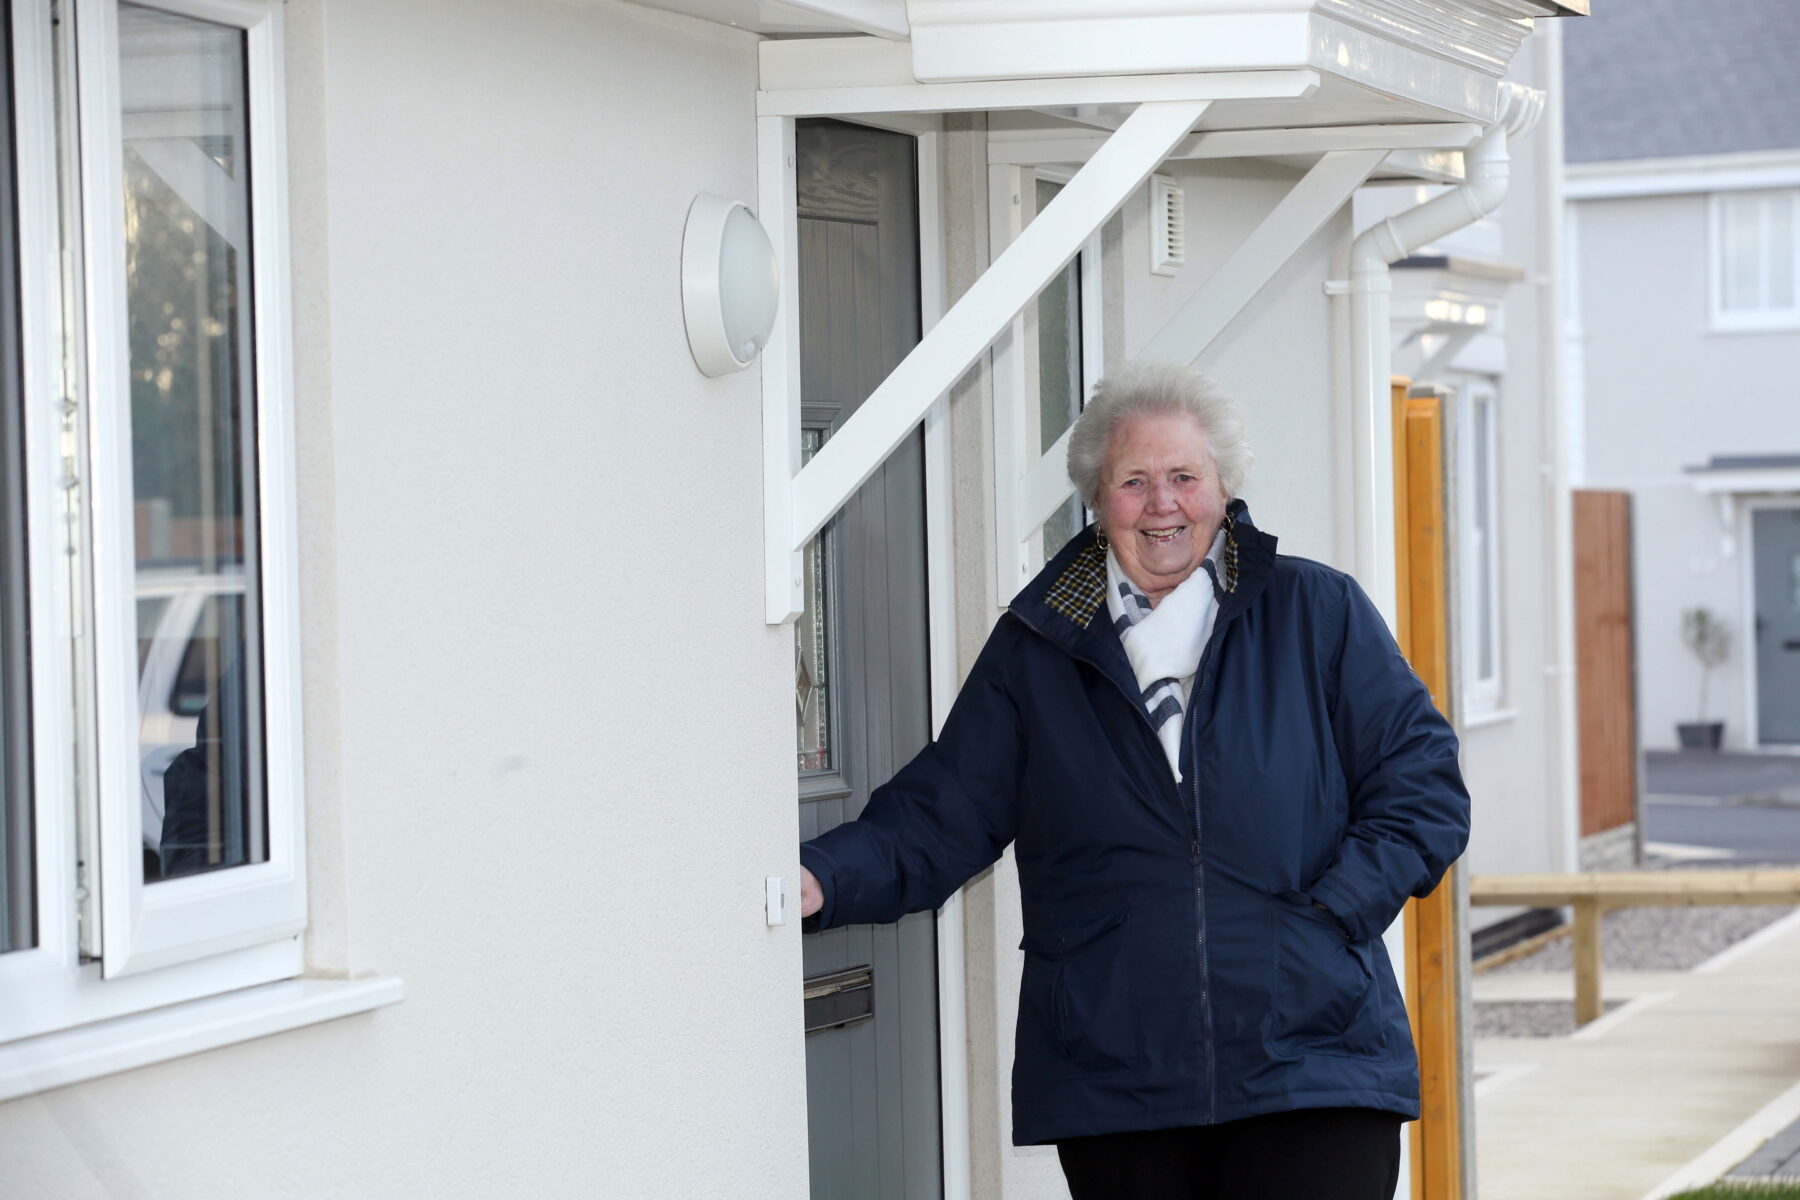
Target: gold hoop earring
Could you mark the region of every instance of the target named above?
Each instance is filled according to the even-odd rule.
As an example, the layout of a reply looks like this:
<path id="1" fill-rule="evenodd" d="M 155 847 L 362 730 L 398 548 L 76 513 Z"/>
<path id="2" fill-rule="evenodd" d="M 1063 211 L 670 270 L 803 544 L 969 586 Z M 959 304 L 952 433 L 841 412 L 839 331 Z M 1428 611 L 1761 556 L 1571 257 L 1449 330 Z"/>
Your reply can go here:
<path id="1" fill-rule="evenodd" d="M 1109 547 L 1109 541 L 1107 536 L 1102 528 L 1096 524 L 1095 529 L 1095 537 L 1096 543 L 1100 548 L 1105 549 Z"/>

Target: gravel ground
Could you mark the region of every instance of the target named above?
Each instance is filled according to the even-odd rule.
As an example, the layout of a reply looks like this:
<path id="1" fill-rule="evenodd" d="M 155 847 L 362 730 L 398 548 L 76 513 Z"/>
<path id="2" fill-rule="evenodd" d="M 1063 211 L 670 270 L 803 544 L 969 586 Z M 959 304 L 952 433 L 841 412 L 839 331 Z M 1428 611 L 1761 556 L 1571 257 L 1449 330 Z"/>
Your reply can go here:
<path id="1" fill-rule="evenodd" d="M 1573 1001 L 1477 1001 L 1473 1007 L 1474 1035 L 1478 1038 L 1533 1038 L 1566 1037 L 1575 1031 Z M 1610 1012 L 1624 1004 L 1623 1000 L 1604 1001 L 1603 1011 Z"/>
<path id="2" fill-rule="evenodd" d="M 1638 907 L 1615 910 L 1602 916 L 1602 958 L 1604 968 L 1628 970 L 1688 970 L 1772 922 L 1796 910 L 1791 906 L 1750 906 L 1720 905 L 1685 907 Z M 1561 972 L 1572 970 L 1572 941 L 1565 937 L 1552 942 L 1531 956 L 1494 969 L 1496 973 Z M 1721 862 L 1646 863 L 1647 867 L 1661 867 L 1745 869 L 1768 865 L 1733 861 Z M 1792 864 L 1772 864 L 1791 869 Z"/>

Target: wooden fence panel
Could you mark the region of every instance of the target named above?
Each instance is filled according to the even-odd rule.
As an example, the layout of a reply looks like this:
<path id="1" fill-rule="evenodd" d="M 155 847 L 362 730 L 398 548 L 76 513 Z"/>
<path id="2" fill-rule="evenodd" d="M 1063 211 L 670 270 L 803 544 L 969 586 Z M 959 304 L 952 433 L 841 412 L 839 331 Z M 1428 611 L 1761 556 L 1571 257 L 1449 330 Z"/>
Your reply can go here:
<path id="1" fill-rule="evenodd" d="M 1584 837 L 1630 824 L 1637 816 L 1637 746 L 1632 583 L 1632 517 L 1629 493 L 1578 489 L 1573 495 L 1578 743 L 1580 766 L 1580 831 Z"/>

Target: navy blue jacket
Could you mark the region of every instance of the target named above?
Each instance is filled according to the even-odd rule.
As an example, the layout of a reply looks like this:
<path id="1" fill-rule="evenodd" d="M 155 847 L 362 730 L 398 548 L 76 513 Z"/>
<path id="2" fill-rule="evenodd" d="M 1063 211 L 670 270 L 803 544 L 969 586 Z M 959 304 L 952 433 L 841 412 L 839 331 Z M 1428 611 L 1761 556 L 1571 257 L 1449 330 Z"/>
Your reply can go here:
<path id="1" fill-rule="evenodd" d="M 825 905 L 806 928 L 888 921 L 937 906 L 1015 843 L 1026 937 L 1012 1088 L 1016 1145 L 1101 1133 L 1217 1123 L 1280 1110 L 1352 1105 L 1418 1116 L 1418 1072 L 1401 993 L 1380 937 L 1410 896 L 1426 895 L 1466 845 L 1470 806 L 1457 765 L 1457 741 L 1371 603 L 1351 577 L 1313 561 L 1275 554 L 1275 538 L 1252 527 L 1241 501 L 1231 503 L 1217 623 L 1200 662 L 1183 728 L 1181 783 L 1176 784 L 1105 606 L 1105 554 L 1090 529 L 1075 537 L 1018 597 L 994 629 L 937 739 L 874 794 L 861 816 L 801 846 L 801 861 L 821 882 Z"/>

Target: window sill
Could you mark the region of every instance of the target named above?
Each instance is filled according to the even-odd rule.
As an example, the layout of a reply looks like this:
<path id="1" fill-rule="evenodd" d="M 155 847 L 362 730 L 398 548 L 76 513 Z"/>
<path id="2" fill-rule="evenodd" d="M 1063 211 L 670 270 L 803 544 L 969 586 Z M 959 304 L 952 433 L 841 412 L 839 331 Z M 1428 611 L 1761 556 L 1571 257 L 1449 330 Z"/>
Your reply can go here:
<path id="1" fill-rule="evenodd" d="M 1791 333 L 1800 330 L 1800 313 L 1779 313 L 1757 316 L 1725 317 L 1714 315 L 1707 330 L 1710 334 L 1723 335 L 1766 333 Z"/>
<path id="2" fill-rule="evenodd" d="M 403 999 L 403 982 L 396 977 L 355 980 L 295 979 L 268 984 L 95 1023 L 0 1046 L 0 1102 L 11 1099 L 386 1006 Z"/>
<path id="3" fill-rule="evenodd" d="M 1462 730 L 1472 730 L 1496 725 L 1515 720 L 1518 716 L 1518 710 L 1509 708 L 1495 708 L 1466 715 L 1461 723 Z"/>

